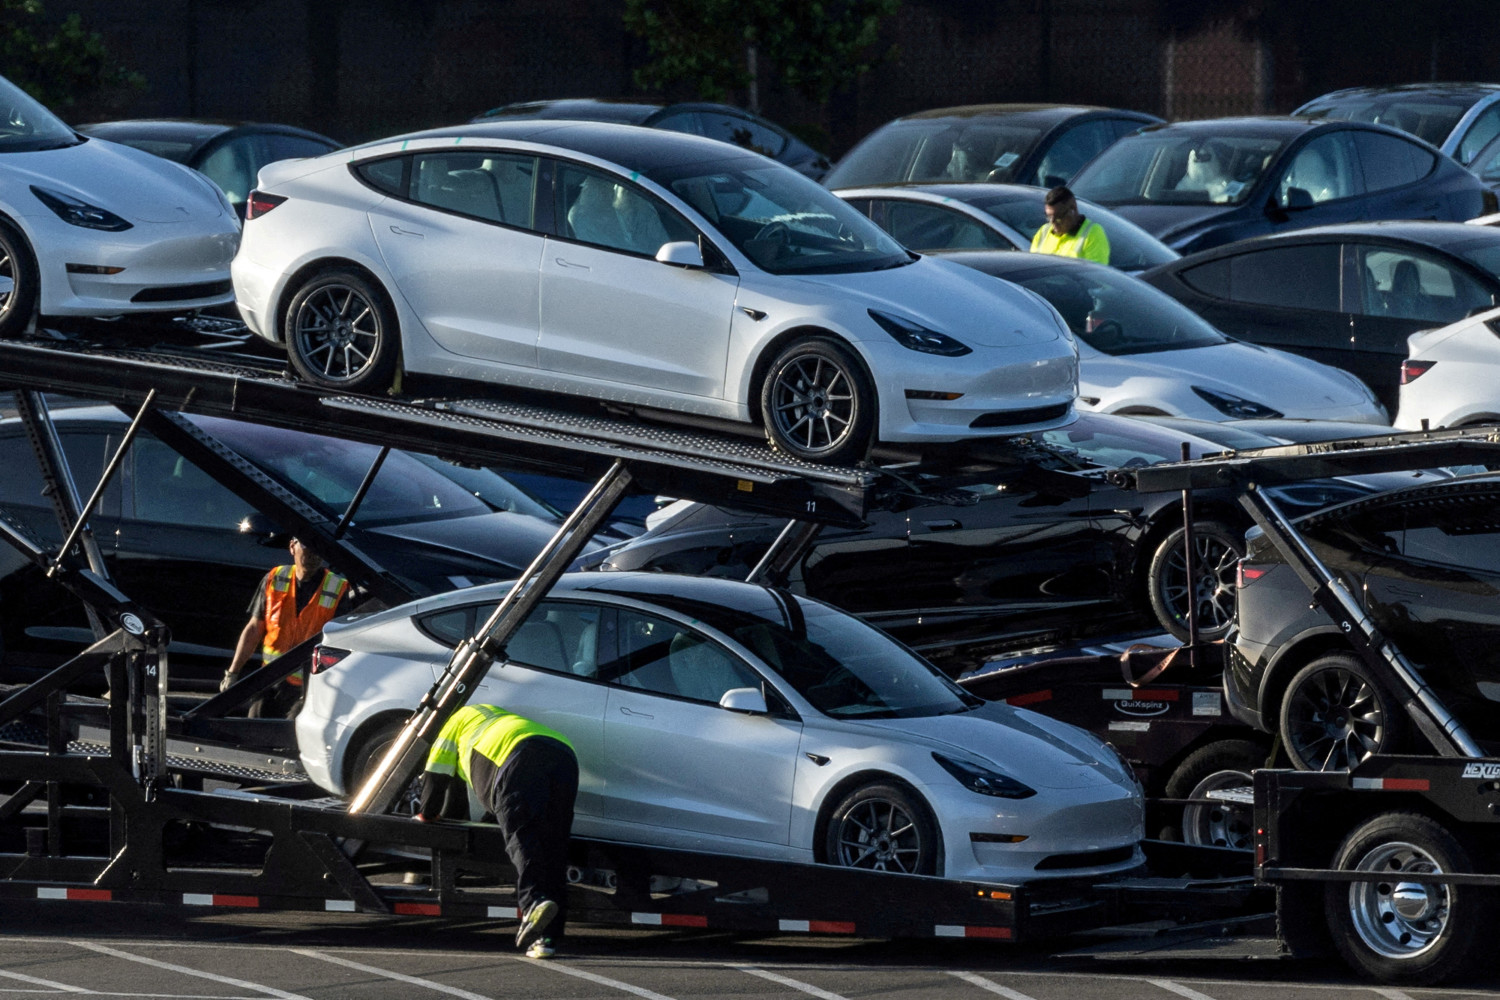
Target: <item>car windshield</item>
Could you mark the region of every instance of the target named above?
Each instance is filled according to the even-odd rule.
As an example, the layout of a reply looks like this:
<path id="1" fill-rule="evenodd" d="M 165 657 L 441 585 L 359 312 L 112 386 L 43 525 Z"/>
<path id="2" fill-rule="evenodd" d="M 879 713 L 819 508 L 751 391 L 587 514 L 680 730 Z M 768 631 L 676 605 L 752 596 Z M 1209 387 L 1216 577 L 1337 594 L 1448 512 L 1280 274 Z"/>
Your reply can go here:
<path id="1" fill-rule="evenodd" d="M 851 206 L 801 173 L 759 156 L 739 156 L 734 158 L 661 167 L 647 172 L 650 179 L 666 187 L 705 217 L 723 237 L 760 268 L 772 274 L 844 273 L 879 270 L 903 265 L 915 260 L 895 240 Z"/>
<path id="2" fill-rule="evenodd" d="M 780 591 L 766 591 L 771 600 L 755 613 L 694 602 L 682 602 L 700 621 L 725 633 L 756 654 L 760 661 L 820 712 L 835 718 L 883 718 L 916 717 L 963 712 L 979 703 L 924 660 L 883 633 L 844 612 Z"/>
<path id="3" fill-rule="evenodd" d="M 1135 278 L 1101 266 L 1091 266 L 1070 261 L 1054 260 L 1041 262 L 1032 268 L 1006 270 L 1001 277 L 1038 293 L 1056 308 L 1077 338 L 1102 353 L 1115 356 L 1208 347 L 1228 342 L 1224 335 L 1181 303 Z"/>
<path id="4" fill-rule="evenodd" d="M 1448 249 L 1491 275 L 1500 278 L 1500 230 L 1485 233 L 1486 238 L 1472 240 L 1467 242 L 1449 244 Z M 1486 231 L 1480 227 L 1471 227 L 1482 232 Z"/>
<path id="5" fill-rule="evenodd" d="M 1178 259 L 1178 253 L 1134 223 L 1115 213 L 1094 203 L 1080 200 L 1079 207 L 1085 216 L 1102 225 L 1110 243 L 1110 266 L 1126 270 L 1143 270 Z M 972 199 L 968 203 L 997 219 L 1028 240 L 1046 223 L 1044 196 L 1040 190 L 1035 197 L 1018 198 Z"/>
<path id="6" fill-rule="evenodd" d="M 1165 129 L 1125 137 L 1105 151 L 1073 180 L 1071 187 L 1077 196 L 1116 206 L 1123 204 L 1203 205 L 1235 205 L 1245 202 L 1284 143 L 1281 139 L 1249 136 L 1223 137 Z"/>
<path id="7" fill-rule="evenodd" d="M 1081 413 L 1078 420 L 1067 427 L 1044 432 L 1040 436 L 1048 445 L 1083 456 L 1094 465 L 1105 468 L 1137 467 L 1181 460 L 1183 443 L 1188 444 L 1190 457 L 1195 459 L 1223 450 L 1224 446 L 1198 437 L 1127 417 Z"/>
<path id="8" fill-rule="evenodd" d="M 1299 117 L 1326 118 L 1367 122 L 1387 125 L 1415 135 L 1436 146 L 1441 146 L 1477 98 L 1472 94 L 1401 93 L 1347 95 L 1325 101 L 1316 101 L 1297 111 Z"/>
<path id="9" fill-rule="evenodd" d="M 1042 134 L 1042 130 L 994 120 L 969 120 L 956 125 L 952 120 L 906 121 L 878 130 L 841 161 L 824 181 L 833 189 L 910 181 L 917 182 L 968 181 L 1011 182 Z"/>
<path id="10" fill-rule="evenodd" d="M 73 130 L 37 101 L 16 85 L 0 76 L 0 135 L 0 152 L 29 152 L 75 145 L 81 141 Z"/>
<path id="11" fill-rule="evenodd" d="M 341 518 L 357 493 L 369 469 L 381 450 L 379 446 L 345 441 L 287 429 L 209 417 L 195 417 L 197 425 L 327 516 Z M 468 516 L 492 512 L 492 507 L 412 454 L 392 449 L 356 510 L 354 524 L 371 527 Z"/>

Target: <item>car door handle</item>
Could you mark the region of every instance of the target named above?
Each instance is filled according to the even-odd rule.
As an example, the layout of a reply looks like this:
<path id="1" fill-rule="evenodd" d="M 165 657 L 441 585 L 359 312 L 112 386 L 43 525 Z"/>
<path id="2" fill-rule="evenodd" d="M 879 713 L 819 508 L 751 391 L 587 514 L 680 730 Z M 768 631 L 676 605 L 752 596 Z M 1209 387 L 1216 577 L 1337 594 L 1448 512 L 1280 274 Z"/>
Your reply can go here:
<path id="1" fill-rule="evenodd" d="M 941 520 L 922 521 L 924 527 L 932 531 L 948 531 L 961 529 L 962 525 L 958 520 L 952 519 L 941 519 Z"/>
<path id="2" fill-rule="evenodd" d="M 650 714 L 636 711 L 624 706 L 620 706 L 620 712 L 624 715 L 639 718 L 652 719 L 655 717 Z"/>
<path id="3" fill-rule="evenodd" d="M 426 237 L 422 232 L 407 230 L 395 225 L 390 225 L 389 228 L 393 234 L 407 236 L 412 236 L 422 240 Z"/>
<path id="4" fill-rule="evenodd" d="M 558 256 L 555 261 L 558 265 L 565 268 L 574 269 L 590 270 L 588 265 L 569 261 Z"/>

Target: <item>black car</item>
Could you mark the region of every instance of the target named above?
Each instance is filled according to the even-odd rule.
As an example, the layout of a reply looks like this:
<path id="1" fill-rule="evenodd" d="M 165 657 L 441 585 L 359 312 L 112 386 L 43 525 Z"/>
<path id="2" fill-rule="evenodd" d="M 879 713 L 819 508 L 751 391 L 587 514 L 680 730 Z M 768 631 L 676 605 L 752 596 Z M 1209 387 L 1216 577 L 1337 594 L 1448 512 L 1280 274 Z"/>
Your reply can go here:
<path id="1" fill-rule="evenodd" d="M 1480 148 L 1500 133 L 1500 83 L 1427 82 L 1410 84 L 1346 88 L 1316 97 L 1293 112 L 1295 116 L 1365 121 L 1390 126 L 1420 137 L 1464 165 L 1470 166 Z"/>
<path id="2" fill-rule="evenodd" d="M 1500 601 L 1500 476 L 1481 474 L 1369 496 L 1302 518 L 1296 526 L 1318 556 L 1342 582 L 1380 632 L 1391 640 L 1481 744 L 1500 742 Z M 1226 700 L 1235 717 L 1264 731 L 1280 730 L 1289 756 L 1299 769 L 1345 769 L 1374 752 L 1418 752 L 1422 749 L 1388 683 L 1375 677 L 1333 620 L 1311 606 L 1309 591 L 1267 538 L 1252 531 L 1240 570 L 1237 633 L 1225 677 Z"/>
<path id="3" fill-rule="evenodd" d="M 124 593 L 159 615 L 172 630 L 173 687 L 193 687 L 218 680 L 241 629 L 256 584 L 269 567 L 290 561 L 284 541 L 268 548 L 264 534 L 240 530 L 252 507 L 161 441 L 143 432 L 138 436 L 90 522 L 112 580 Z M 559 521 L 528 496 L 491 473 L 481 501 L 472 480 L 484 470 L 463 470 L 465 483 L 455 482 L 439 459 L 392 450 L 361 501 L 345 538 L 416 596 L 515 577 L 554 534 Z M 379 448 L 306 433 L 209 417 L 192 417 L 195 424 L 326 517 L 336 520 L 348 507 Z M 93 640 L 81 606 L 6 545 L 0 545 L 0 671 L 8 681 L 34 676 Z M 53 547 L 62 540 L 23 423 L 13 417 L 0 422 L 0 508 Z M 126 429 L 128 418 L 111 407 L 58 408 L 52 415 L 78 489 L 86 497 Z"/>
<path id="4" fill-rule="evenodd" d="M 1039 434 L 1031 461 L 1005 478 L 967 485 L 909 509 L 876 513 L 864 529 L 824 528 L 787 581 L 794 591 L 817 597 L 866 619 L 912 645 L 955 676 L 993 654 L 1132 629 L 1162 627 L 1185 639 L 1188 601 L 1196 602 L 1202 638 L 1222 637 L 1232 619 L 1233 573 L 1249 520 L 1228 493 L 1205 492 L 1195 498 L 1195 562 L 1192 588 L 1185 572 L 1180 494 L 1134 493 L 1110 485 L 1105 469 L 1178 460 L 1185 441 L 1194 457 L 1223 450 L 1220 444 L 1123 415 L 1083 413 L 1072 426 Z M 643 569 L 744 578 L 785 523 L 702 505 L 684 505 L 683 511 L 601 559 L 603 569 Z M 1287 508 L 1304 512 L 1405 481 L 1392 476 L 1280 486 L 1272 493 Z M 1278 442 L 1239 430 L 1235 440 L 1264 447 Z"/>
<path id="5" fill-rule="evenodd" d="M 1396 413 L 1401 363 L 1407 356 L 1407 336 L 1420 330 L 1446 325 L 1500 301 L 1500 231 L 1494 227 L 1430 222 L 1381 222 L 1329 226 L 1251 240 L 1195 254 L 1142 273 L 1142 279 L 1173 296 L 1233 338 L 1291 351 L 1351 372 L 1366 381 L 1389 412 Z"/>
<path id="6" fill-rule="evenodd" d="M 1427 143 L 1396 129 L 1361 122 L 1285 117 L 1252 117 L 1183 122 L 1146 128 L 1109 148 L 1080 172 L 1071 185 L 1077 195 L 1114 209 L 1184 255 L 1257 236 L 1321 225 L 1379 219 L 1422 219 L 1462 221 L 1494 210 L 1495 198 L 1474 176 Z"/>
<path id="7" fill-rule="evenodd" d="M 284 159 L 314 157 L 343 147 L 342 143 L 321 134 L 290 125 L 252 122 L 232 122 L 179 119 L 145 119 L 104 122 L 82 126 L 77 130 L 86 135 L 134 147 L 193 168 L 205 174 L 221 188 L 239 216 L 244 219 L 246 197 L 254 187 L 259 170 L 267 164 Z"/>
<path id="8" fill-rule="evenodd" d="M 1051 187 L 1068 183 L 1079 168 L 1123 136 L 1162 120 L 1152 115 L 1127 110 L 1071 105 L 1029 104 L 992 104 L 933 109 L 900 117 L 876 129 L 857 144 L 823 180 L 831 189 L 914 182 L 988 181 Z"/>
<path id="9" fill-rule="evenodd" d="M 730 105 L 699 102 L 663 104 L 624 100 L 588 99 L 556 99 L 508 104 L 491 109 L 473 118 L 474 123 L 515 119 L 548 119 L 610 122 L 675 131 L 724 141 L 765 155 L 795 169 L 814 180 L 821 180 L 831 167 L 829 159 L 780 126 L 748 111 Z"/>

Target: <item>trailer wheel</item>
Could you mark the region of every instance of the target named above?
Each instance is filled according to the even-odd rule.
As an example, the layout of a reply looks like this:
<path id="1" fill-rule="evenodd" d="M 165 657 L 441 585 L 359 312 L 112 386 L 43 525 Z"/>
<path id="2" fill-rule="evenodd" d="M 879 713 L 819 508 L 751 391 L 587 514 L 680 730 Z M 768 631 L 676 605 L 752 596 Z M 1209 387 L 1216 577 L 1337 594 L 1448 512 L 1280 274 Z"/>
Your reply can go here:
<path id="1" fill-rule="evenodd" d="M 1188 582 L 1183 529 L 1178 528 L 1166 536 L 1153 554 L 1149 570 L 1148 595 L 1151 608 L 1161 625 L 1180 641 L 1188 641 L 1188 611 L 1191 606 L 1196 612 L 1198 638 L 1204 642 L 1224 638 L 1232 624 L 1235 608 L 1237 562 L 1244 552 L 1243 533 L 1221 522 L 1213 521 L 1194 521 L 1193 581 Z"/>
<path id="2" fill-rule="evenodd" d="M 848 464 L 862 459 L 870 448 L 875 428 L 876 395 L 860 362 L 848 348 L 826 337 L 798 338 L 779 353 L 768 369 L 761 390 L 761 415 L 768 440 L 775 449 L 800 459 L 833 464 Z"/>
<path id="3" fill-rule="evenodd" d="M 1410 812 L 1393 812 L 1374 816 L 1352 831 L 1338 849 L 1332 866 L 1337 869 L 1387 873 L 1384 881 L 1327 884 L 1325 888 L 1325 908 L 1335 947 L 1355 971 L 1381 981 L 1430 986 L 1461 974 L 1481 956 L 1477 936 L 1488 933 L 1494 910 L 1494 892 L 1477 887 L 1402 881 L 1402 874 L 1475 872 L 1473 857 L 1453 834 L 1428 816 Z"/>
<path id="4" fill-rule="evenodd" d="M 347 269 L 333 269 L 315 273 L 298 288 L 286 310 L 285 325 L 289 361 L 301 377 L 320 387 L 351 392 L 374 392 L 386 390 L 394 379 L 399 351 L 399 330 L 395 314 L 382 290 L 359 272 Z"/>
<path id="5" fill-rule="evenodd" d="M 25 330 L 36 307 L 38 295 L 38 272 L 34 256 L 24 236 L 10 224 L 0 221 L 0 338 L 13 338 Z"/>
<path id="6" fill-rule="evenodd" d="M 400 734 L 404 724 L 402 720 L 381 727 L 362 743 L 350 771 L 351 781 L 347 789 L 352 796 L 361 788 Z M 420 774 L 411 780 L 401 796 L 393 803 L 390 812 L 399 815 L 415 815 L 420 804 L 421 778 Z"/>
<path id="7" fill-rule="evenodd" d="M 844 798 L 830 816 L 825 832 L 825 857 L 831 865 L 914 874 L 932 875 L 936 873 L 937 851 L 937 826 L 924 802 L 908 791 L 892 784 L 874 783 L 859 787 Z"/>
<path id="8" fill-rule="evenodd" d="M 1392 753 L 1402 744 L 1403 721 L 1391 696 L 1371 677 L 1365 663 L 1350 654 L 1336 653 L 1321 657 L 1299 670 L 1290 683 L 1281 702 L 1280 723 L 1282 739 L 1293 765 L 1300 770 L 1345 770 L 1374 753 Z"/>
<path id="9" fill-rule="evenodd" d="M 1165 786 L 1165 797 L 1171 799 L 1202 798 L 1212 791 L 1249 785 L 1251 770 L 1264 766 L 1267 755 L 1265 748 L 1249 740 L 1231 739 L 1208 744 L 1188 755 L 1174 771 Z M 1249 849 L 1253 847 L 1253 820 L 1251 807 L 1225 802 L 1210 804 L 1192 804 L 1181 807 L 1180 826 L 1169 826 L 1162 831 L 1163 839 L 1180 840 L 1188 844 Z"/>

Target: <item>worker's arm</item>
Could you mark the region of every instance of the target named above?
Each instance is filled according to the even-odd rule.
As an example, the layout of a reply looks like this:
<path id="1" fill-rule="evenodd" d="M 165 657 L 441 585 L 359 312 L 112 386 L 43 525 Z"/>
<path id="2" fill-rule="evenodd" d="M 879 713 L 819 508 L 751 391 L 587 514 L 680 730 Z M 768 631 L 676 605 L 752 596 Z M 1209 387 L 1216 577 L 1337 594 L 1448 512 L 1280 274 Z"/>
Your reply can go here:
<path id="1" fill-rule="evenodd" d="M 260 646 L 265 636 L 264 623 L 257 617 L 249 620 L 241 633 L 232 658 L 220 686 L 221 691 L 226 690 L 237 678 L 244 665 Z"/>

